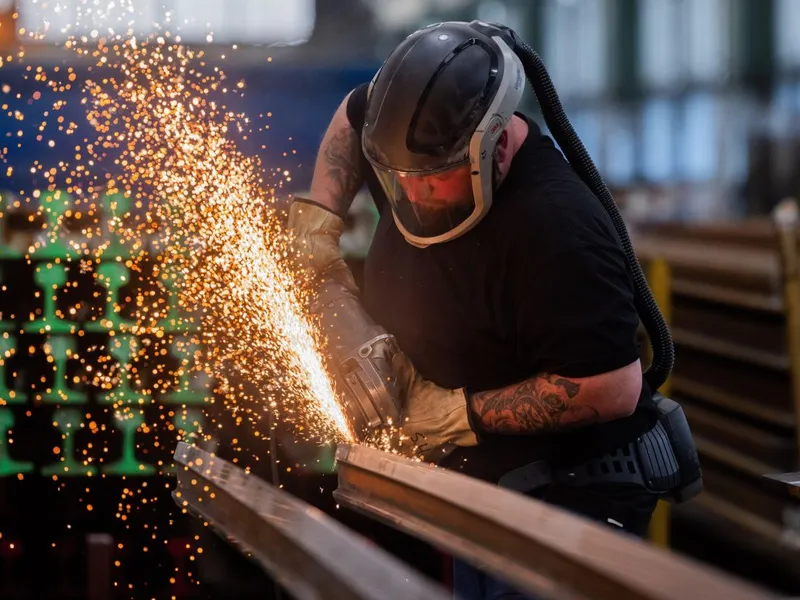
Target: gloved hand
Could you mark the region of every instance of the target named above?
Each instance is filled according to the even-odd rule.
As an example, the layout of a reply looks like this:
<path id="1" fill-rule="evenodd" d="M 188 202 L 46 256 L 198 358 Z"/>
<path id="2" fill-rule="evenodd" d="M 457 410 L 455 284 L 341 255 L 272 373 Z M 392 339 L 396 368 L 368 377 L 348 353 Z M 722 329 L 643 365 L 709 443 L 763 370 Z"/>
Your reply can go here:
<path id="1" fill-rule="evenodd" d="M 339 282 L 329 278 L 319 288 L 310 308 L 311 314 L 319 317 L 320 331 L 327 340 L 326 350 L 331 362 L 331 375 L 341 395 L 342 407 L 350 422 L 356 436 L 369 435 L 370 429 L 376 425 L 375 419 L 397 423 L 400 418 L 400 399 L 392 364 L 392 358 L 396 351 L 396 341 L 386 331 L 373 320 L 355 295 Z"/>
<path id="2" fill-rule="evenodd" d="M 295 258 L 301 268 L 313 271 L 317 275 L 337 280 L 353 293 L 358 295 L 358 290 L 351 272 L 342 256 L 339 243 L 344 227 L 344 220 L 331 211 L 312 201 L 299 197 L 290 205 L 288 227 L 292 235 L 292 249 L 296 254 Z"/>
<path id="3" fill-rule="evenodd" d="M 400 449 L 403 454 L 435 462 L 445 457 L 459 446 L 474 446 L 478 444 L 478 439 L 469 421 L 467 399 L 464 389 L 446 389 L 422 377 L 417 371 L 403 352 L 399 352 L 394 356 L 392 365 L 403 402 Z"/>

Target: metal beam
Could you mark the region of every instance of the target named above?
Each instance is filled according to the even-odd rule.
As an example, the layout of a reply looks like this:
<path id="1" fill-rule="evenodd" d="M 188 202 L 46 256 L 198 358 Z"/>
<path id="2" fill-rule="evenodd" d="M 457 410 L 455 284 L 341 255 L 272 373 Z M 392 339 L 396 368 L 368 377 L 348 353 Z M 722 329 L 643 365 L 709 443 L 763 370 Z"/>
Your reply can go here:
<path id="1" fill-rule="evenodd" d="M 672 554 L 636 538 L 624 536 L 608 527 L 511 491 L 457 473 L 361 446 L 341 445 L 337 449 L 339 484 L 334 494 L 339 503 L 419 537 L 489 572 L 525 592 L 548 598 L 614 598 L 618 600 L 685 600 L 689 598 L 724 598 L 728 600 L 753 600 L 779 597 L 737 578 Z"/>
<path id="2" fill-rule="evenodd" d="M 450 595 L 442 588 L 314 507 L 299 500 L 228 462 L 193 446 L 180 441 L 173 456 L 177 464 L 177 487 L 173 492 L 174 501 L 189 512 L 203 519 L 218 533 L 253 559 L 298 600 L 348 599 L 359 600 L 449 600 Z"/>
<path id="3" fill-rule="evenodd" d="M 794 472 L 795 473 L 772 474 L 764 476 L 764 480 L 769 488 L 789 495 L 794 500 L 800 502 L 800 472 Z"/>

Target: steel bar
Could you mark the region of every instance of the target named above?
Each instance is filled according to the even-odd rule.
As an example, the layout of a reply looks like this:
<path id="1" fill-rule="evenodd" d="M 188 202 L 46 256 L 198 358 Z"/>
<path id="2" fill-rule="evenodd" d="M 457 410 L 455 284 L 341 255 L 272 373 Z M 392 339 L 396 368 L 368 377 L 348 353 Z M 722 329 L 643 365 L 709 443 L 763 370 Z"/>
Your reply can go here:
<path id="1" fill-rule="evenodd" d="M 714 252 L 707 252 L 708 241 L 679 240 L 667 237 L 655 236 L 640 236 L 633 241 L 639 260 L 647 261 L 657 258 L 667 260 L 676 272 L 676 279 L 679 273 L 703 274 L 707 280 L 725 282 L 738 289 L 744 288 L 779 292 L 781 275 L 780 256 L 776 250 L 750 248 L 734 245 L 719 244 L 714 246 Z"/>
<path id="2" fill-rule="evenodd" d="M 222 459 L 181 441 L 173 454 L 177 465 L 177 486 L 173 493 L 174 501 L 189 512 L 205 520 L 214 530 L 257 562 L 281 585 L 299 600 L 335 599 L 372 600 L 444 600 L 450 598 L 443 588 L 429 580 L 317 509 Z"/>
<path id="3" fill-rule="evenodd" d="M 341 504 L 417 536 L 491 573 L 523 591 L 547 598 L 614 598 L 618 600 L 656 600 L 696 598 L 724 598 L 728 600 L 752 600 L 778 597 L 745 581 L 670 553 L 638 539 L 622 535 L 608 527 L 511 491 L 456 473 L 362 446 L 342 445 L 337 448 L 339 483 L 334 495 Z"/>
<path id="4" fill-rule="evenodd" d="M 789 473 L 769 475 L 764 476 L 768 486 L 773 489 L 778 490 L 785 494 L 787 494 L 796 501 L 800 501 L 800 472 Z"/>

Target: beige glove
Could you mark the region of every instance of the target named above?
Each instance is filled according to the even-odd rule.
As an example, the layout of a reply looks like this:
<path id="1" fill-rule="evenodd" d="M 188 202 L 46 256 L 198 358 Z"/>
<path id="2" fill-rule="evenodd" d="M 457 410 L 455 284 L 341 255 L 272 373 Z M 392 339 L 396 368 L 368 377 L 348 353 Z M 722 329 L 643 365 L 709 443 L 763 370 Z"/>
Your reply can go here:
<path id="1" fill-rule="evenodd" d="M 403 402 L 401 429 L 400 451 L 405 455 L 435 462 L 448 455 L 458 446 L 474 446 L 478 444 L 478 439 L 469 422 L 468 414 L 467 399 L 463 388 L 453 390 L 444 388 L 421 377 L 403 352 L 398 352 L 393 359 L 393 367 Z"/>
<path id="2" fill-rule="evenodd" d="M 352 292 L 358 295 L 358 290 L 351 272 L 342 256 L 338 242 L 344 229 L 344 221 L 332 211 L 304 199 L 297 199 L 290 205 L 288 227 L 293 234 L 292 248 L 296 253 L 296 259 L 302 268 L 311 270 L 317 275 L 337 280 Z"/>

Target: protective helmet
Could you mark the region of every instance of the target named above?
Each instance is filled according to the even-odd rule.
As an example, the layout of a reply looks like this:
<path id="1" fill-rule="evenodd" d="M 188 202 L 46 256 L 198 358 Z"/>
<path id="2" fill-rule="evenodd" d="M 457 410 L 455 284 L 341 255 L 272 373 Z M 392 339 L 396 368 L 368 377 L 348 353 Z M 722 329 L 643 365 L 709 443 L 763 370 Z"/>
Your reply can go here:
<path id="1" fill-rule="evenodd" d="M 483 33 L 480 22 L 447 22 L 431 25 L 408 36 L 389 56 L 371 82 L 362 137 L 362 147 L 389 200 L 395 222 L 407 241 L 421 247 L 454 239 L 470 230 L 485 216 L 492 204 L 494 147 L 498 138 L 510 120 L 522 97 L 525 80 L 524 70 L 518 57 L 501 37 Z"/>

